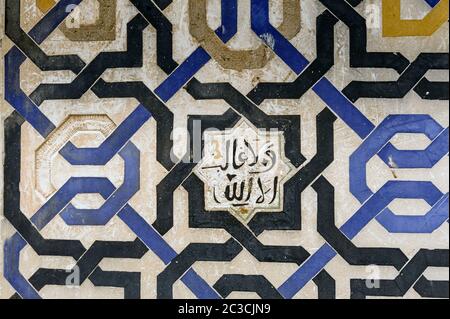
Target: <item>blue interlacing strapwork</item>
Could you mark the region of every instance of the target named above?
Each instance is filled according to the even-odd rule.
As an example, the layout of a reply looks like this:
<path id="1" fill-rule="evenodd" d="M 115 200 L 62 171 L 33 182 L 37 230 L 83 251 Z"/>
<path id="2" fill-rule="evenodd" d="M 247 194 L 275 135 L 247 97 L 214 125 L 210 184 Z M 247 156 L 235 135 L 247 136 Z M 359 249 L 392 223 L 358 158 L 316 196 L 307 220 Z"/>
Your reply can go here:
<path id="1" fill-rule="evenodd" d="M 429 115 L 408 114 L 388 116 L 376 126 L 329 80 L 323 75 L 311 88 L 333 113 L 359 136 L 363 142 L 350 157 L 350 191 L 362 205 L 339 230 L 351 241 L 370 223 L 376 221 L 390 233 L 406 233 L 421 234 L 432 233 L 449 220 L 449 195 L 441 192 L 431 181 L 388 181 L 377 190 L 372 190 L 367 184 L 367 166 L 369 161 L 377 155 L 390 169 L 431 169 L 449 153 L 449 131 Z M 59 154 L 72 165 L 104 166 L 117 155 L 124 161 L 124 179 L 122 185 L 115 187 L 108 178 L 92 177 L 72 177 L 58 190 L 50 198 L 30 219 L 33 227 L 40 231 L 59 215 L 68 226 L 103 226 L 116 216 L 125 223 L 136 236 L 168 266 L 179 254 L 164 240 L 163 235 L 150 225 L 128 202 L 140 189 L 141 152 L 130 139 L 151 119 L 161 122 L 153 113 L 154 105 L 140 102 L 133 112 L 96 148 L 78 148 L 69 141 L 59 150 Z M 27 59 L 26 55 L 19 47 L 20 43 L 16 43 L 5 56 L 5 98 L 23 119 L 27 122 L 44 138 L 48 138 L 57 127 L 20 87 L 20 68 Z M 284 37 L 269 21 L 269 0 L 251 0 L 251 27 L 255 34 L 271 48 L 278 58 L 298 76 L 311 64 L 289 40 Z M 162 103 L 170 101 L 212 58 L 200 45 L 188 58 L 173 70 L 153 92 Z M 301 263 L 299 267 L 277 290 L 283 298 L 292 298 L 308 283 L 316 277 L 338 253 L 331 244 L 327 243 Z M 29 244 L 19 230 L 4 244 L 4 276 L 21 298 L 40 298 L 39 290 L 20 273 L 20 253 Z M 66 8 L 71 5 L 79 5 L 83 0 L 60 0 L 26 35 L 38 45 L 43 43 L 68 15 Z M 225 43 L 229 42 L 238 32 L 238 0 L 221 0 L 221 26 L 214 32 Z M 220 294 L 203 279 L 190 265 L 179 279 L 199 298 L 208 299 L 221 298 Z M 422 199 L 431 207 L 426 214 L 419 216 L 400 215 L 387 208 L 395 199 Z M 403 134 L 424 134 L 431 141 L 424 150 L 400 150 L 390 143 L 394 135 Z M 88 194 L 97 193 L 105 200 L 99 209 L 78 209 L 70 203 L 79 194 Z M 440 0 L 425 0 L 433 8 Z M 155 139 L 148 138 L 148 143 L 155 143 Z M 141 4 L 155 7 L 153 3 Z"/>

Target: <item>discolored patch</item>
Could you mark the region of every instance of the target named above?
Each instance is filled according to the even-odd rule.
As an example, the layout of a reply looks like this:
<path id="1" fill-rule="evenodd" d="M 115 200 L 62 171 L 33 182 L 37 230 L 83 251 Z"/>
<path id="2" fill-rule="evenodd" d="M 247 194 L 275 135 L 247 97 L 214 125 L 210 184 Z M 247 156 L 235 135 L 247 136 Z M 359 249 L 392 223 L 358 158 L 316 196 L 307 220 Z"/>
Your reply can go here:
<path id="1" fill-rule="evenodd" d="M 440 28 L 449 18 L 449 0 L 441 0 L 422 20 L 407 20 L 401 18 L 401 0 L 383 0 L 382 5 L 383 37 L 388 37 L 424 36 L 430 36 Z"/>
<path id="2" fill-rule="evenodd" d="M 55 4 L 55 1 L 53 0 L 36 0 L 36 5 L 43 13 L 47 13 Z"/>
<path id="3" fill-rule="evenodd" d="M 79 27 L 69 28 L 66 23 L 61 25 L 60 29 L 69 40 L 76 41 L 112 41 L 116 39 L 116 0 L 97 0 L 99 3 L 99 16 L 97 21 L 93 24 L 85 25 L 80 25 Z"/>

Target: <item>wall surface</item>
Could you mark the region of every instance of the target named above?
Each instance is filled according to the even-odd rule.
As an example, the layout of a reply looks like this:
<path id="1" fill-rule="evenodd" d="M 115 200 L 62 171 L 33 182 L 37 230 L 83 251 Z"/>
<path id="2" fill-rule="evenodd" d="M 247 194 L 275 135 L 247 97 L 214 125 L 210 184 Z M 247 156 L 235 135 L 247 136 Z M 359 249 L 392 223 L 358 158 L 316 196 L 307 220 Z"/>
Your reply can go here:
<path id="1" fill-rule="evenodd" d="M 1 177 L 0 298 L 378 298 L 449 298 L 449 202 L 449 139 L 448 36 L 449 0 L 2 0 L 0 30 L 1 57 Z"/>

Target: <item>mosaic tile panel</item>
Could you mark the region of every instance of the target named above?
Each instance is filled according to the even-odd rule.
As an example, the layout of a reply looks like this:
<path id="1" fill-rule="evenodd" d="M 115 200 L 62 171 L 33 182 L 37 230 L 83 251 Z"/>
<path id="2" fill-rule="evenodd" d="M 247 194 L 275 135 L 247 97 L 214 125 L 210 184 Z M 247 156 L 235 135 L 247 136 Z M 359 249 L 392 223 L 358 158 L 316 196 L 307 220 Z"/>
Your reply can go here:
<path id="1" fill-rule="evenodd" d="M 1 105 L 2 199 L 0 269 L 0 298 L 178 298 L 218 299 L 223 298 L 305 299 L 390 298 L 449 298 L 449 202 L 449 137 L 448 38 L 449 0 L 1 0 L 2 101 Z"/>

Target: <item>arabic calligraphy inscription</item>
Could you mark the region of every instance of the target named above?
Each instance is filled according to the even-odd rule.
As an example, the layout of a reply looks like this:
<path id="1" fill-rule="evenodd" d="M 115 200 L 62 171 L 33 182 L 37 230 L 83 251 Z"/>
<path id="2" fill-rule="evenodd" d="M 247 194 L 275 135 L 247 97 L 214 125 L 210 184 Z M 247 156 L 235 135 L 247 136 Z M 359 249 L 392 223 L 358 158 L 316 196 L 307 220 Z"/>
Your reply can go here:
<path id="1" fill-rule="evenodd" d="M 194 171 L 205 184 L 205 209 L 209 211 L 228 211 L 244 222 L 248 222 L 256 212 L 281 212 L 283 205 L 283 183 L 294 168 L 284 155 L 284 138 L 283 133 L 275 130 L 260 130 L 254 127 L 246 121 L 242 120 L 232 129 L 224 131 L 206 131 L 204 137 L 204 154 L 203 159 Z"/>

